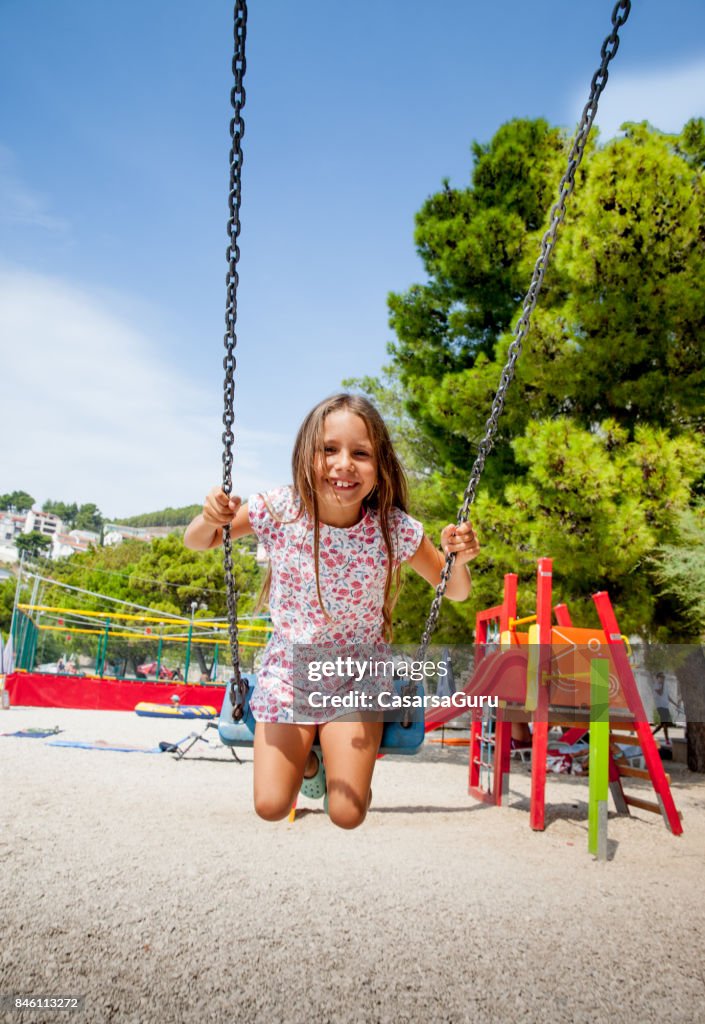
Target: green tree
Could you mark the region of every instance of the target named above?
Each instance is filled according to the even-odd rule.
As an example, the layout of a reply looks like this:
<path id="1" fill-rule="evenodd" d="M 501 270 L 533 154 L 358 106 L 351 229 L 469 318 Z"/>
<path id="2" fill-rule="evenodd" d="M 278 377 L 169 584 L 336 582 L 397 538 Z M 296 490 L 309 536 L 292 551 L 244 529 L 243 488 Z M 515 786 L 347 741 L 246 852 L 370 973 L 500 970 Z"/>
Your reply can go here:
<path id="1" fill-rule="evenodd" d="M 80 506 L 76 515 L 74 525 L 75 529 L 100 533 L 104 521 L 102 515 L 95 504 L 89 503 Z"/>
<path id="2" fill-rule="evenodd" d="M 679 433 L 702 424 L 705 313 L 700 284 L 705 269 L 703 173 L 678 150 L 680 140 L 634 124 L 625 136 L 587 154 L 566 221 L 505 409 L 487 477 L 489 487 L 516 470 L 510 443 L 532 419 L 568 414 L 587 429 L 608 416 L 633 431 L 638 422 L 653 422 Z M 429 280 L 389 299 L 392 325 L 398 338 L 390 347 L 392 377 L 417 428 L 432 443 L 435 466 L 443 470 L 471 464 L 511 338 L 507 332 L 529 278 L 544 226 L 537 210 L 547 210 L 564 158 L 561 134 L 544 123 L 516 121 L 502 127 L 488 146 L 473 148 L 476 160 L 470 189 L 444 189 L 425 203 L 417 218 L 416 240 Z"/>
<path id="3" fill-rule="evenodd" d="M 196 601 L 204 616 L 218 617 L 226 614 L 225 587 L 220 548 L 198 553 L 187 549 L 178 535 L 170 535 L 147 543 L 135 540 L 74 555 L 55 564 L 52 575 L 59 582 L 101 595 L 142 604 L 157 611 L 186 616 L 191 615 L 191 602 Z M 240 593 L 240 612 L 245 614 L 253 608 L 259 586 L 261 573 L 252 554 L 236 548 L 233 553 L 235 579 Z M 63 603 L 92 610 L 105 610 L 105 603 L 101 598 L 80 594 L 69 596 L 63 594 Z M 56 592 L 47 603 L 58 603 Z"/>
<path id="4" fill-rule="evenodd" d="M 25 491 L 15 491 L 0 496 L 0 510 L 4 511 L 9 510 L 20 513 L 30 510 L 35 503 L 34 498 Z"/>
<path id="5" fill-rule="evenodd" d="M 224 616 L 227 611 L 221 549 L 198 552 L 185 548 L 180 535 L 171 534 L 142 547 L 143 555 L 134 568 L 131 582 L 134 590 L 140 592 L 147 603 L 155 603 L 184 615 L 190 615 L 192 602 L 196 602 L 204 616 Z M 240 595 L 239 610 L 242 615 L 252 612 L 259 584 L 260 573 L 252 556 L 236 549 L 233 553 L 234 578 Z"/>
<path id="6" fill-rule="evenodd" d="M 510 327 L 520 294 L 527 284 L 528 253 L 535 253 L 543 219 L 564 160 L 565 139 L 560 131 L 543 122 L 514 121 L 500 129 L 488 145 L 473 145 L 475 163 L 472 188 L 457 189 L 445 184 L 443 190 L 426 201 L 416 219 L 416 243 L 429 281 L 389 297 L 390 321 L 397 338 L 391 346 L 393 387 L 400 387 L 406 410 L 433 453 L 432 465 L 442 471 L 470 464 L 498 378 L 498 346 L 507 349 L 504 334 Z M 524 402 L 507 404 L 495 462 L 488 469 L 488 479 L 502 475 L 505 457 L 512 457 L 507 443 L 527 422 Z"/>
<path id="7" fill-rule="evenodd" d="M 36 531 L 26 534 L 21 534 L 16 538 L 15 543 L 17 549 L 20 554 L 25 553 L 26 557 L 33 559 L 37 559 L 46 554 L 51 546 L 51 538 Z"/>
<path id="8" fill-rule="evenodd" d="M 172 534 L 151 543 L 135 567 L 130 581 L 133 590 L 141 593 L 141 602 L 189 617 L 195 605 L 197 618 L 226 617 L 227 611 L 222 549 L 216 549 L 200 552 L 185 548 L 181 535 Z M 261 573 L 252 554 L 240 548 L 233 551 L 233 575 L 239 595 L 238 612 L 240 616 L 252 613 L 261 582 Z M 195 644 L 192 653 L 204 673 L 209 673 L 211 665 L 212 647 L 205 647 Z M 243 647 L 243 658 L 249 652 Z"/>
<path id="9" fill-rule="evenodd" d="M 680 138 L 677 143 L 678 150 L 691 165 L 701 170 L 705 167 L 705 120 L 701 118 L 694 118 L 689 121 L 684 128 Z"/>
<path id="10" fill-rule="evenodd" d="M 654 576 L 661 588 L 661 593 L 672 599 L 677 605 L 683 640 L 690 642 L 698 641 L 705 643 L 705 502 L 699 501 L 692 507 L 682 512 L 678 518 L 678 532 L 672 543 L 661 544 L 654 554 Z"/>
<path id="11" fill-rule="evenodd" d="M 135 565 L 144 554 L 145 545 L 137 540 L 112 547 L 92 547 L 87 551 L 60 560 L 52 565 L 51 577 L 67 587 L 48 584 L 43 592 L 41 604 L 79 610 L 99 612 L 107 616 L 111 613 L 131 613 L 137 610 L 118 603 L 150 605 L 141 599 L 142 594 L 133 592 L 130 581 Z M 153 660 L 157 634 L 154 641 L 113 636 L 110 640 L 108 654 L 111 666 L 116 664 L 120 674 L 134 674 L 137 665 L 145 661 Z M 50 660 L 61 654 L 95 653 L 97 649 L 97 636 L 72 634 L 69 627 L 71 616 L 69 611 L 65 617 L 67 633 L 48 633 L 42 656 L 43 660 Z M 113 620 L 114 629 L 128 631 L 120 620 Z"/>
<path id="12" fill-rule="evenodd" d="M 672 543 L 660 545 L 654 556 L 654 576 L 661 589 L 661 597 L 671 602 L 670 639 L 677 639 L 688 645 L 676 660 L 676 668 L 687 719 L 688 764 L 692 771 L 705 772 L 705 637 L 705 502 L 700 502 L 679 515 L 679 534 Z"/>
<path id="13" fill-rule="evenodd" d="M 9 633 L 14 602 L 16 583 L 15 577 L 10 577 L 0 582 L 0 630 L 6 638 Z"/>
<path id="14" fill-rule="evenodd" d="M 702 300 L 702 280 L 705 269 L 705 177 L 678 150 L 679 139 L 656 132 L 645 125 L 629 125 L 625 138 L 612 142 L 591 159 L 586 182 L 575 203 L 570 228 L 556 252 L 556 278 L 561 283 L 560 308 L 539 319 L 535 344 L 549 344 L 559 328 L 564 335 L 542 377 L 542 397 L 547 414 L 563 403 L 587 427 L 597 418 L 613 417 L 633 431 L 638 423 L 653 422 L 675 434 L 702 427 L 703 400 L 705 305 Z"/>
<path id="15" fill-rule="evenodd" d="M 43 511 L 56 515 L 61 519 L 63 523 L 68 529 L 72 529 L 75 525 L 78 512 L 78 505 L 74 502 L 70 504 L 58 501 L 48 500 L 43 504 Z"/>
<path id="16" fill-rule="evenodd" d="M 483 593 L 485 580 L 496 588 L 496 569 L 519 572 L 528 583 L 523 599 L 531 603 L 536 556 L 545 554 L 553 556 L 555 591 L 571 604 L 574 622 L 588 621 L 594 614 L 590 594 L 608 589 L 624 631 L 653 634 L 659 617 L 658 596 L 649 572 L 637 571 L 663 540 L 677 536 L 677 511 L 687 509 L 693 483 L 705 470 L 705 452 L 696 439 L 683 434 L 672 438 L 667 431 L 649 425 L 638 426 L 632 440 L 627 429 L 607 420 L 587 431 L 567 417 L 529 423 L 525 433 L 512 443 L 518 472 L 499 495 L 483 490 L 478 497 L 473 514 L 494 564 L 492 574 L 480 573 L 480 591 L 487 606 L 495 603 L 491 593 Z"/>

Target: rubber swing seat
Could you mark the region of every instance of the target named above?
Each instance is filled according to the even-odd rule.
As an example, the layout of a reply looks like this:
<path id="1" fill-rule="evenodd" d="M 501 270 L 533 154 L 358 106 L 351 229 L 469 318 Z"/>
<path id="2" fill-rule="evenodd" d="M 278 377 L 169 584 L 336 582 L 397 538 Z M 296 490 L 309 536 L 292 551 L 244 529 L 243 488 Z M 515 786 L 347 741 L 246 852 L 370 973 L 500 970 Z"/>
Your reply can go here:
<path id="1" fill-rule="evenodd" d="M 245 699 L 244 714 L 238 722 L 233 721 L 229 684 L 226 688 L 218 726 L 219 736 L 224 745 L 232 747 L 252 747 L 254 742 L 255 720 L 250 707 L 250 699 L 256 683 L 256 675 L 244 672 L 241 677 L 248 682 L 248 691 Z M 414 755 L 423 747 L 425 733 L 423 707 L 412 708 L 411 723 L 405 728 L 400 721 L 385 721 L 379 755 Z M 399 695 L 403 683 L 395 679 L 395 692 Z M 417 683 L 416 696 L 423 696 L 423 687 Z"/>

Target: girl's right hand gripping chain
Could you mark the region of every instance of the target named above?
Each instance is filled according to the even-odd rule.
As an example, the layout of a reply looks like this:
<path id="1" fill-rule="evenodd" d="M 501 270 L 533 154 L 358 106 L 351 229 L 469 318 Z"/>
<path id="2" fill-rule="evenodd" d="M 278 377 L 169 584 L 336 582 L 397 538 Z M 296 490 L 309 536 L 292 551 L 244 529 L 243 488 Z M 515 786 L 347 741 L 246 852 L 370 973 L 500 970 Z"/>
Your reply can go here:
<path id="1" fill-rule="evenodd" d="M 230 524 L 237 513 L 242 503 L 241 498 L 237 496 L 229 496 L 225 494 L 220 486 L 215 486 L 207 495 L 203 508 L 203 518 L 209 525 L 220 528 Z"/>

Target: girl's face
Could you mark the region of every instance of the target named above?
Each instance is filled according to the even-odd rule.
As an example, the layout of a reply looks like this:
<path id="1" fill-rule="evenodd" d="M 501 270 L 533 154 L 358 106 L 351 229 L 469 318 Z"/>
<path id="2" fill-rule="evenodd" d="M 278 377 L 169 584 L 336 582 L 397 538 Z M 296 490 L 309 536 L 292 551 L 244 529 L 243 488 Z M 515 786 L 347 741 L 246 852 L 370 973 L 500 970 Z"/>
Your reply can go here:
<path id="1" fill-rule="evenodd" d="M 324 454 L 318 458 L 315 467 L 317 497 L 324 505 L 341 509 L 359 508 L 362 502 L 373 490 L 377 481 L 377 461 L 364 419 L 346 410 L 339 410 L 326 415 L 324 422 Z"/>

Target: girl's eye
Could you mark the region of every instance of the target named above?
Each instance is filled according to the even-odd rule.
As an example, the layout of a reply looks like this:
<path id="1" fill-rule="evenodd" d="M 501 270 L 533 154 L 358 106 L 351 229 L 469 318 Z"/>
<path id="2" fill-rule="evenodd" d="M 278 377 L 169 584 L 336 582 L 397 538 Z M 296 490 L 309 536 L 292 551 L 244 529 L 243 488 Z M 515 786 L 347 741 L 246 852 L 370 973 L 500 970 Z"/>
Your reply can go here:
<path id="1" fill-rule="evenodd" d="M 353 456 L 360 458 L 370 458 L 371 456 L 369 452 L 362 450 L 357 450 L 353 452 Z M 324 454 L 331 454 L 336 453 L 337 449 L 335 446 L 326 445 L 324 448 Z"/>

